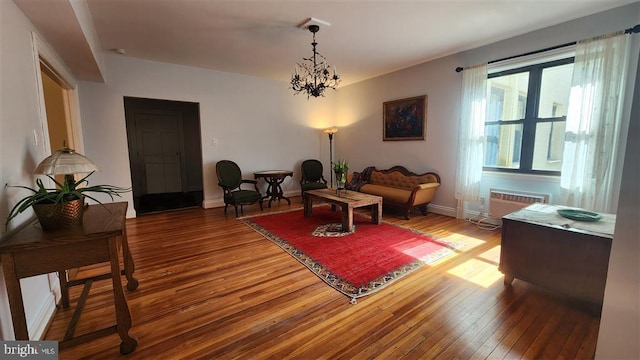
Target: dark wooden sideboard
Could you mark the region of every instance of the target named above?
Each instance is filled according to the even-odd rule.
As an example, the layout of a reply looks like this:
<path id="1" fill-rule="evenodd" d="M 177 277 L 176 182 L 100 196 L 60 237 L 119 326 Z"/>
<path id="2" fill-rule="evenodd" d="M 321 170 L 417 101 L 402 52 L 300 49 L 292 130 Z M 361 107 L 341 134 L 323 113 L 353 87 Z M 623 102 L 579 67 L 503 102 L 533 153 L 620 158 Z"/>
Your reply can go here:
<path id="1" fill-rule="evenodd" d="M 509 287 L 515 278 L 556 291 L 587 302 L 594 312 L 600 312 L 602 306 L 615 220 L 615 214 L 603 214 L 603 219 L 597 223 L 582 223 L 563 218 L 557 214 L 557 209 L 565 208 L 551 205 L 535 204 L 503 217 L 502 240 L 499 270 L 505 275 L 504 284 Z"/>

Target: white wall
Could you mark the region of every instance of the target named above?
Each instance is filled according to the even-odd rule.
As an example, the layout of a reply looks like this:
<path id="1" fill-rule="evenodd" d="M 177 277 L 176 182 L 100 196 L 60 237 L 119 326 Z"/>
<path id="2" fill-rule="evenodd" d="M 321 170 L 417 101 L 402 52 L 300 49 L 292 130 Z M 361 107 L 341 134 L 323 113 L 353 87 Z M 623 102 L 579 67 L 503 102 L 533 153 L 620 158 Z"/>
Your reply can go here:
<path id="1" fill-rule="evenodd" d="M 620 200 L 617 215 L 617 219 L 609 266 L 602 314 L 596 354 L 596 359 L 640 359 L 640 238 L 640 161 L 637 156 L 640 152 L 640 119 L 640 63 L 635 82 L 634 107 L 631 117 L 633 119 L 629 127 L 629 140 L 627 145 Z"/>
<path id="2" fill-rule="evenodd" d="M 462 74 L 454 71 L 457 66 L 469 66 L 617 31 L 637 25 L 640 2 L 629 5 L 516 37 L 449 56 L 345 87 L 339 90 L 336 113 L 342 130 L 336 135 L 336 154 L 347 157 L 355 171 L 371 165 L 381 169 L 396 165 L 402 165 L 415 172 L 435 171 L 442 177 L 442 184 L 428 210 L 455 216 L 455 183 L 458 129 L 460 113 Z M 428 95 L 427 116 L 427 133 L 425 141 L 382 141 L 382 102 L 424 94 Z M 482 193 L 487 199 L 489 188 L 501 188 L 548 193 L 557 198 L 559 190 L 559 181 L 557 177 L 527 176 L 504 174 L 486 173 L 481 188 Z M 632 52 L 632 65 L 637 62 L 638 47 L 637 42 Z M 626 117 L 627 123 L 629 118 L 627 108 Z"/>
<path id="3" fill-rule="evenodd" d="M 460 75 L 454 72 L 455 65 L 446 59 L 439 59 L 431 62 L 348 86 L 339 90 L 336 114 L 340 130 L 336 135 L 335 146 L 336 158 L 345 157 L 350 163 L 350 170 L 359 171 L 368 166 L 375 166 L 379 169 L 385 169 L 395 165 L 404 165 L 408 170 L 418 173 L 433 171 L 441 176 L 442 184 L 430 206 L 430 210 L 439 206 L 451 209 L 456 205 L 453 197 L 454 185 L 457 132 L 457 124 L 459 115 Z M 425 141 L 383 141 L 383 126 L 382 122 L 383 102 L 393 100 L 427 94 L 427 120 Z"/>
<path id="4" fill-rule="evenodd" d="M 92 176 L 94 183 L 106 183 L 129 187 L 131 183 L 123 102 L 125 96 L 195 102 L 200 104 L 203 163 L 204 207 L 222 206 L 222 192 L 216 181 L 215 164 L 218 160 L 229 159 L 238 163 L 246 178 L 253 178 L 253 171 L 273 169 L 294 170 L 294 178 L 287 178 L 283 185 L 284 192 L 297 196 L 299 189 L 299 166 L 304 159 L 315 158 L 323 160 L 328 169 L 328 138 L 319 130 L 333 125 L 333 94 L 325 98 L 308 100 L 303 96 L 293 96 L 286 83 L 221 72 L 129 58 L 114 54 L 105 55 L 108 83 L 80 82 L 80 100 L 86 153 L 102 170 Z M 126 194 L 130 204 L 129 215 L 133 215 L 132 194 Z M 219 141 L 213 146 L 213 137 Z"/>
<path id="5" fill-rule="evenodd" d="M 36 76 L 39 74 L 37 61 L 34 55 L 32 36 L 33 27 L 12 1 L 0 1 L 0 174 L 1 184 L 33 186 L 36 180 L 32 173 L 37 164 L 50 153 L 45 139 L 46 133 L 40 118 L 40 99 Z M 40 337 L 42 330 L 42 321 L 46 322 L 53 311 L 54 299 L 46 276 L 38 276 L 21 280 L 28 328 L 32 338 Z M 13 331 L 4 278 L 0 271 L 0 339 L 13 339 Z M 28 193 L 23 190 L 2 187 L 0 198 L 0 218 L 3 226 L 9 210 L 17 201 Z M 29 210 L 11 222 L 10 229 L 28 220 L 33 213 Z"/>

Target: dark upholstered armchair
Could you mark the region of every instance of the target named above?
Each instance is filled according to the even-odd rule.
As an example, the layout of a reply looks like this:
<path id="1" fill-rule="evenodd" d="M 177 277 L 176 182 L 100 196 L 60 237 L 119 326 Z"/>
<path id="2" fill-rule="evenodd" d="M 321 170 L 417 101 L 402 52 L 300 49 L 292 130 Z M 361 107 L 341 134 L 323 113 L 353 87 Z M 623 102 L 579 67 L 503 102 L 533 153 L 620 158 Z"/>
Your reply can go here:
<path id="1" fill-rule="evenodd" d="M 261 211 L 263 208 L 262 201 L 263 197 L 257 186 L 257 181 L 253 180 L 248 180 L 242 179 L 241 171 L 239 167 L 235 162 L 228 160 L 222 160 L 216 163 L 216 170 L 218 181 L 218 185 L 223 189 L 225 206 L 224 211 L 226 215 L 227 205 L 233 205 L 235 209 L 235 215 L 238 216 L 238 204 L 240 207 L 241 212 L 243 212 L 243 205 L 249 205 L 259 201 Z M 241 188 L 241 184 L 253 184 L 253 189 L 247 190 Z"/>
<path id="2" fill-rule="evenodd" d="M 301 178 L 300 182 L 301 190 L 301 195 L 303 196 L 306 190 L 322 189 L 327 188 L 327 182 L 323 176 L 323 166 L 321 162 L 317 160 L 313 159 L 309 159 L 302 162 L 301 167 Z"/>

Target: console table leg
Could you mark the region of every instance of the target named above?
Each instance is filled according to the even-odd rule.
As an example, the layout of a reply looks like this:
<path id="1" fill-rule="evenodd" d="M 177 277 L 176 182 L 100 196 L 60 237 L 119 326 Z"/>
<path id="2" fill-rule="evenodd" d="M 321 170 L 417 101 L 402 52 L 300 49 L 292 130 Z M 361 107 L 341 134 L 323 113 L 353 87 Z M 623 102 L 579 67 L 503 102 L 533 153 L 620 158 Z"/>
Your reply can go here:
<path id="1" fill-rule="evenodd" d="M 70 307 L 68 286 L 67 271 L 65 270 L 59 270 L 58 273 L 59 280 L 61 291 L 61 303 L 63 308 L 68 308 Z"/>
<path id="2" fill-rule="evenodd" d="M 112 277 L 112 282 L 114 294 L 114 304 L 116 309 L 117 331 L 122 341 L 120 345 L 120 350 L 122 354 L 127 354 L 132 352 L 137 347 L 137 340 L 131 337 L 128 333 L 131 327 L 132 323 L 130 311 L 125 296 L 120 275 L 120 269 L 117 242 L 119 241 L 118 237 L 113 237 L 108 239 L 108 244 L 110 256 L 110 261 Z"/>
<path id="3" fill-rule="evenodd" d="M 504 280 L 504 286 L 509 287 L 510 287 L 514 279 L 514 277 L 509 275 L 505 275 Z"/>
<path id="4" fill-rule="evenodd" d="M 26 320 L 20 282 L 15 270 L 15 264 L 13 256 L 3 254 L 1 257 L 2 267 L 3 267 L 10 309 L 14 331 L 15 340 L 29 340 L 28 330 Z"/>
<path id="5" fill-rule="evenodd" d="M 127 279 L 127 283 L 126 288 L 130 291 L 136 290 L 139 284 L 138 280 L 134 278 L 133 274 L 135 270 L 135 265 L 132 258 L 128 244 L 128 240 L 126 230 L 126 224 L 123 228 L 122 247 L 123 258 L 125 274 Z"/>

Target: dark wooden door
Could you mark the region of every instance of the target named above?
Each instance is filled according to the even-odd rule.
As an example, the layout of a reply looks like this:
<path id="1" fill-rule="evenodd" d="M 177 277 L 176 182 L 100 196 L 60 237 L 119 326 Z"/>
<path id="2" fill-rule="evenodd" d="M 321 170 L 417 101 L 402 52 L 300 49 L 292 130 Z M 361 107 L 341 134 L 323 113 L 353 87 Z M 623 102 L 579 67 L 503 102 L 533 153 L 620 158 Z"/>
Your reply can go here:
<path id="1" fill-rule="evenodd" d="M 138 159 L 141 190 L 146 194 L 182 192 L 183 175 L 182 156 L 183 151 L 182 136 L 182 119 L 179 113 L 155 111 L 157 112 L 141 112 L 133 114 L 137 130 Z"/>
<path id="2" fill-rule="evenodd" d="M 130 165 L 132 179 L 135 210 L 142 213 L 200 205 L 203 197 L 201 143 L 200 138 L 199 107 L 197 103 L 124 97 Z"/>

